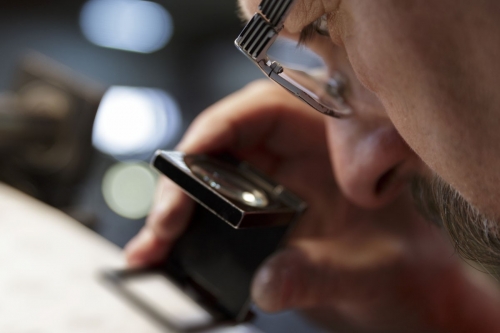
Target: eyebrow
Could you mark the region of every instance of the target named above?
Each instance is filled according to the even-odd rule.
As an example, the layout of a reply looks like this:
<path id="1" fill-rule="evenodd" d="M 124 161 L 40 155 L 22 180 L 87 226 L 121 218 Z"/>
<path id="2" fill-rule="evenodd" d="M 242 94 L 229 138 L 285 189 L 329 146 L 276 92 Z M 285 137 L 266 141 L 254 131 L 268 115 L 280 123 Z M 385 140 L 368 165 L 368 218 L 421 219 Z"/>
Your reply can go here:
<path id="1" fill-rule="evenodd" d="M 248 23 L 249 19 L 252 19 L 248 17 L 240 1 L 237 1 L 237 5 L 236 14 L 237 16 L 241 21 L 244 24 Z"/>
<path id="2" fill-rule="evenodd" d="M 299 38 L 298 45 L 300 46 L 306 44 L 313 39 L 315 34 L 319 34 L 325 36 L 329 36 L 328 32 L 326 32 L 320 29 L 323 17 L 319 17 L 319 18 L 309 24 L 302 29 L 300 33 Z M 243 24 L 247 24 L 251 18 L 248 17 L 245 11 L 241 2 L 237 0 L 237 5 L 236 12 L 237 16 Z"/>

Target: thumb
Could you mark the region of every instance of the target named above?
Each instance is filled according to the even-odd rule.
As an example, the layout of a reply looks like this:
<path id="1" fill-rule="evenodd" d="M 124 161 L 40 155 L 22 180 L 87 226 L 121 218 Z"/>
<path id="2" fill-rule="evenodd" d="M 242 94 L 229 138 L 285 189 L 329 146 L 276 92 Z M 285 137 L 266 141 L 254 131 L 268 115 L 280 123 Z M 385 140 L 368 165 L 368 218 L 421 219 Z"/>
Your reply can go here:
<path id="1" fill-rule="evenodd" d="M 329 277 L 329 275 L 324 268 L 319 265 L 312 263 L 306 254 L 302 250 L 294 248 L 288 248 L 279 252 L 267 260 L 257 273 L 254 278 L 252 286 L 252 296 L 257 305 L 263 310 L 269 312 L 275 312 L 291 308 L 305 308 L 320 305 L 331 299 L 333 292 L 331 289 L 334 284 Z"/>
<path id="2" fill-rule="evenodd" d="M 299 308 L 303 309 L 320 306 L 331 305 L 341 302 L 349 302 L 362 303 L 369 299 L 377 298 L 383 290 L 394 287 L 396 273 L 402 269 L 401 262 L 405 252 L 401 242 L 394 240 L 389 237 L 374 237 L 363 241 L 349 238 L 333 242 L 328 240 L 307 241 L 295 247 L 287 248 L 279 252 L 267 260 L 257 273 L 254 279 L 252 287 L 252 296 L 257 305 L 265 311 L 274 312 L 292 308 Z"/>

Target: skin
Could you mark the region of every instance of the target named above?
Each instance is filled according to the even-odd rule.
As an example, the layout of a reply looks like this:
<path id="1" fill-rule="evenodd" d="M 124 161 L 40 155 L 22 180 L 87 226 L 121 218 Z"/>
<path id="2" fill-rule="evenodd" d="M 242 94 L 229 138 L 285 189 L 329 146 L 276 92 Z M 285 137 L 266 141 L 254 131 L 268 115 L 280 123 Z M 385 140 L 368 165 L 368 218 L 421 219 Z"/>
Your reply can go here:
<path id="1" fill-rule="evenodd" d="M 270 258 L 256 275 L 252 292 L 257 305 L 268 311 L 298 308 L 314 313 L 314 317 L 329 327 L 342 327 L 361 332 L 427 332 L 431 331 L 476 332 L 500 331 L 498 313 L 500 294 L 492 282 L 465 267 L 453 254 L 453 250 L 443 233 L 422 219 L 415 210 L 407 185 L 413 175 L 435 172 L 485 215 L 498 216 L 500 154 L 499 121 L 500 94 L 496 92 L 499 83 L 500 25 L 498 20 L 500 5 L 493 0 L 471 1 L 367 0 L 299 0 L 285 24 L 289 36 L 297 35 L 305 25 L 326 13 L 333 49 L 331 57 L 351 81 L 355 112 L 352 117 L 340 121 L 323 117 L 270 82 L 255 83 L 214 105 L 195 120 L 178 148 L 189 153 L 231 151 L 269 174 L 305 199 L 311 205 L 291 237 L 288 247 Z M 167 180 L 161 179 L 156 202 L 145 227 L 126 249 L 130 266 L 143 266 L 160 261 L 189 221 L 193 203 Z M 243 11 L 248 17 L 254 12 L 259 1 L 241 1 Z"/>

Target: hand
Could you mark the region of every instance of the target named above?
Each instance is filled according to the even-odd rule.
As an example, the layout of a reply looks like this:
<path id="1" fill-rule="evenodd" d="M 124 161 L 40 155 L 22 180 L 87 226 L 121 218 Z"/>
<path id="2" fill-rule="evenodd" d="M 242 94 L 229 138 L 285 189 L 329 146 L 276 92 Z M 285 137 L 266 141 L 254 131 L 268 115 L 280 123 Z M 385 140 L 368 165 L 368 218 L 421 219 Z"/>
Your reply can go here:
<path id="1" fill-rule="evenodd" d="M 488 295 L 491 291 L 481 290 L 453 255 L 451 247 L 438 230 L 418 216 L 407 193 L 403 194 L 391 204 L 379 209 L 368 210 L 357 207 L 344 197 L 337 187 L 330 164 L 323 117 L 272 83 L 260 82 L 251 85 L 208 109 L 194 122 L 178 148 L 188 153 L 203 153 L 229 151 L 248 161 L 301 196 L 310 206 L 299 223 L 286 248 L 270 258 L 257 274 L 252 289 L 253 298 L 261 308 L 270 312 L 291 308 L 300 308 L 330 327 L 347 327 L 358 331 L 405 332 L 449 329 L 456 320 L 456 315 L 466 313 L 468 309 L 486 312 L 494 306 L 484 306 L 490 301 Z M 144 229 L 127 247 L 126 251 L 130 266 L 142 266 L 156 263 L 165 257 L 173 243 L 188 223 L 193 206 L 193 202 L 165 178 L 159 184 L 156 202 Z M 474 331 L 478 328 L 477 321 L 460 326 L 463 331 Z"/>
<path id="2" fill-rule="evenodd" d="M 300 194 L 311 206 L 306 215 L 308 219 L 322 220 L 323 209 L 319 208 L 327 205 L 335 187 L 328 156 L 323 117 L 303 103 L 298 102 L 287 92 L 273 83 L 265 81 L 252 84 L 208 109 L 194 121 L 178 148 L 187 153 L 204 153 L 228 151 L 249 162 L 295 192 Z M 161 261 L 167 254 L 172 244 L 187 225 L 193 208 L 193 203 L 178 187 L 163 177 L 159 183 L 155 203 L 144 228 L 126 247 L 127 260 L 131 266 L 144 266 Z"/>
<path id="3" fill-rule="evenodd" d="M 328 328 L 338 329 L 342 327 L 357 332 L 426 332 L 448 328 L 449 320 L 455 321 L 449 302 L 458 296 L 457 285 L 471 285 L 462 265 L 453 254 L 453 250 L 439 230 L 422 219 L 415 211 L 411 200 L 406 194 L 384 209 L 376 210 L 367 210 L 354 206 L 338 192 L 331 196 L 325 219 L 303 220 L 288 247 L 268 259 L 254 279 L 252 295 L 257 304 L 266 311 L 274 312 L 291 308 L 303 309 L 310 316 Z"/>

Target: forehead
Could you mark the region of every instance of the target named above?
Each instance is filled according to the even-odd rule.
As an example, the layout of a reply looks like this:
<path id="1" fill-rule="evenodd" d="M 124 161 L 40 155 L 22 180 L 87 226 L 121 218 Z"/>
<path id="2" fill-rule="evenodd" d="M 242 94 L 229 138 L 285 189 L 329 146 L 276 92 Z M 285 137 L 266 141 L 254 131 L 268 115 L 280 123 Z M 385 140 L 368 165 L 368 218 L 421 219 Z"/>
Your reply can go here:
<path id="1" fill-rule="evenodd" d="M 285 23 L 286 29 L 292 33 L 298 33 L 306 26 L 320 17 L 324 14 L 336 10 L 339 0 L 296 0 L 291 12 Z M 238 0 L 243 14 L 249 20 L 257 10 L 261 0 Z"/>

